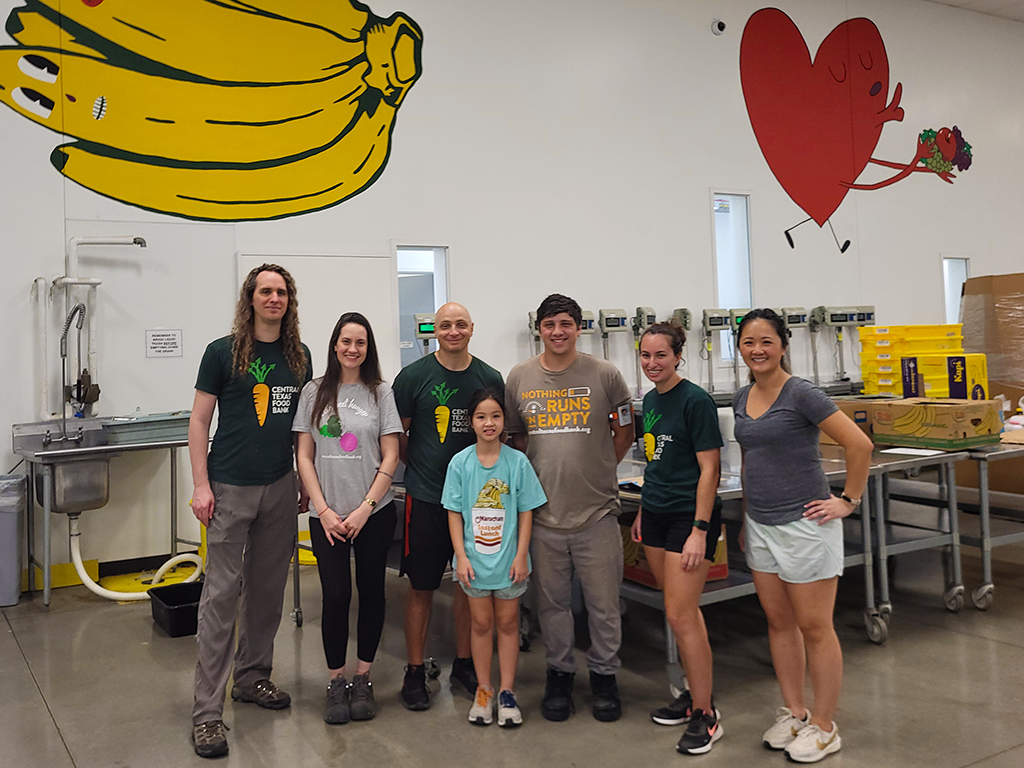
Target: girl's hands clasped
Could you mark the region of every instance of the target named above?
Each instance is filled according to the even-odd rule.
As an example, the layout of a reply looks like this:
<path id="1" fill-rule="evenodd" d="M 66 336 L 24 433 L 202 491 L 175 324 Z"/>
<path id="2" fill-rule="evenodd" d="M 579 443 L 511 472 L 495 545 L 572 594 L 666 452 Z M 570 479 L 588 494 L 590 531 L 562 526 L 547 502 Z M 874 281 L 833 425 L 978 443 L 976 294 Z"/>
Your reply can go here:
<path id="1" fill-rule="evenodd" d="M 832 520 L 845 518 L 853 512 L 855 506 L 831 494 L 829 499 L 815 500 L 805 505 L 805 511 L 802 516 L 806 519 L 817 519 L 819 526 Z"/>
<path id="2" fill-rule="evenodd" d="M 333 510 L 328 507 L 322 512 L 318 516 L 327 538 L 332 547 L 336 541 L 345 541 L 345 524 L 337 514 Z"/>
<path id="3" fill-rule="evenodd" d="M 349 540 L 354 540 L 360 532 L 369 518 L 371 511 L 367 511 L 365 504 L 360 504 L 360 506 L 350 513 L 342 523 L 345 538 Z"/>

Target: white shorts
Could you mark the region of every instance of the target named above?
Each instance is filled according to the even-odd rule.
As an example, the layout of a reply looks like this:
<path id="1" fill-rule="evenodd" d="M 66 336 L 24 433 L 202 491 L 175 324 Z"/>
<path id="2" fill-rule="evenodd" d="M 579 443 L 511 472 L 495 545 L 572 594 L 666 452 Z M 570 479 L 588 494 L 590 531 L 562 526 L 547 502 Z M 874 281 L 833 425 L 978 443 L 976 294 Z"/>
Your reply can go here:
<path id="1" fill-rule="evenodd" d="M 760 524 L 746 516 L 745 554 L 748 567 L 754 571 L 777 574 L 784 582 L 798 584 L 807 583 L 833 578 L 842 574 L 844 554 L 842 521 L 838 519 L 820 525 L 815 521 L 803 518 L 793 522 L 777 526 Z"/>

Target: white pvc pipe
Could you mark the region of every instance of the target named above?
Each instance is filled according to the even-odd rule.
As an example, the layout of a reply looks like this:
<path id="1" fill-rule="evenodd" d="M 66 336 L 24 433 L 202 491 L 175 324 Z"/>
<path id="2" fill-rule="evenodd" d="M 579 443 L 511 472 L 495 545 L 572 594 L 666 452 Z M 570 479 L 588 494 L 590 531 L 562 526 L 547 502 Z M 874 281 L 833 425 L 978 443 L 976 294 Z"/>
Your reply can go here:
<path id="1" fill-rule="evenodd" d="M 96 315 L 97 299 L 97 286 L 90 286 L 87 292 L 86 305 L 87 303 L 88 343 L 87 350 L 88 368 L 92 382 L 99 382 L 99 377 L 97 370 L 97 330 L 98 324 Z M 92 405 L 83 405 L 83 412 L 87 414 L 93 413 Z M 78 363 L 79 369 L 84 366 L 79 358 Z M 86 398 L 84 391 L 81 397 Z M 81 374 L 80 369 L 75 375 Z"/>
<path id="2" fill-rule="evenodd" d="M 48 281 L 42 277 L 37 277 L 34 282 L 36 295 L 37 329 L 38 348 L 37 353 L 37 367 L 38 391 L 39 396 L 38 405 L 39 418 L 43 421 L 49 420 L 53 415 L 49 408 L 48 322 L 48 300 L 49 290 Z"/>
<path id="3" fill-rule="evenodd" d="M 149 592 L 119 592 L 105 589 L 92 580 L 85 569 L 80 550 L 80 534 L 77 516 L 70 516 L 70 545 L 73 564 L 78 575 L 84 585 L 95 594 L 106 599 L 116 601 L 136 601 L 149 599 Z M 165 573 L 170 569 L 183 562 L 193 562 L 196 566 L 196 570 L 180 583 L 188 583 L 195 582 L 203 572 L 203 561 L 197 554 L 184 554 L 172 558 L 163 564 L 154 575 L 152 579 L 153 586 L 157 586 Z"/>

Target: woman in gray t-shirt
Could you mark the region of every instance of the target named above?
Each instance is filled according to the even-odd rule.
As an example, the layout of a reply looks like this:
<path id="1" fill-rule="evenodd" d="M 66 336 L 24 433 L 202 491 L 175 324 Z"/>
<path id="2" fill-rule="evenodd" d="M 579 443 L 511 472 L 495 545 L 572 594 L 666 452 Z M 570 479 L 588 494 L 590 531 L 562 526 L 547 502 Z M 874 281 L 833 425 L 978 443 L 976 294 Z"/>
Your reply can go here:
<path id="1" fill-rule="evenodd" d="M 837 585 L 843 562 L 842 520 L 856 508 L 866 485 L 872 447 L 871 440 L 816 387 L 791 375 L 782 361 L 789 339 L 780 317 L 770 309 L 756 309 L 745 315 L 738 332 L 740 353 L 754 381 L 734 396 L 735 435 L 743 451 L 744 527 L 745 552 L 759 598 L 768 619 L 770 648 L 785 706 L 780 709 L 775 723 L 762 735 L 765 746 L 782 750 L 795 762 L 812 762 L 839 750 L 842 743 L 833 719 L 842 682 L 842 652 L 832 623 Z M 847 472 L 846 487 L 840 498 L 832 495 L 820 463 L 819 429 L 845 449 Z M 804 672 L 809 661 L 815 713 L 804 707 Z"/>
<path id="2" fill-rule="evenodd" d="M 359 313 L 342 314 L 333 331 L 329 345 L 327 369 L 323 377 L 309 382 L 303 389 L 292 428 L 298 437 L 297 466 L 311 503 L 309 528 L 323 593 L 322 630 L 324 648 L 330 675 L 324 721 L 334 724 L 370 719 L 377 713 L 369 675 L 381 635 L 384 618 L 386 557 L 398 525 L 391 484 L 399 459 L 399 434 L 403 431 L 391 388 L 382 381 L 374 335 L 367 319 Z M 359 600 L 357 635 L 357 664 L 351 684 L 345 680 L 351 581 L 350 549 L 354 549 Z"/>

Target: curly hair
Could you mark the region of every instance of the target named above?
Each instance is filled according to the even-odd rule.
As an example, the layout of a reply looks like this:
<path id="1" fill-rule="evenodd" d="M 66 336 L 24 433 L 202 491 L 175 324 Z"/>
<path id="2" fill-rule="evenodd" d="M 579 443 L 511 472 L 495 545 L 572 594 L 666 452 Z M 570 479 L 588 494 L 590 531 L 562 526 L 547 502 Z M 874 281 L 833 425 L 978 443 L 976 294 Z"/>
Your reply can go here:
<path id="1" fill-rule="evenodd" d="M 537 328 L 545 318 L 554 316 L 563 313 L 569 314 L 578 328 L 582 326 L 582 311 L 578 303 L 570 297 L 556 293 L 548 296 L 542 301 L 537 311 Z"/>
<path id="2" fill-rule="evenodd" d="M 275 272 L 284 279 L 288 295 L 288 303 L 281 324 L 281 336 L 285 358 L 293 377 L 300 383 L 304 380 L 308 362 L 307 354 L 300 340 L 297 291 L 293 278 L 283 267 L 273 264 L 263 264 L 250 271 L 243 282 L 232 325 L 232 367 L 237 375 L 244 375 L 247 371 L 253 352 L 255 340 L 253 299 L 258 275 L 263 272 Z"/>

